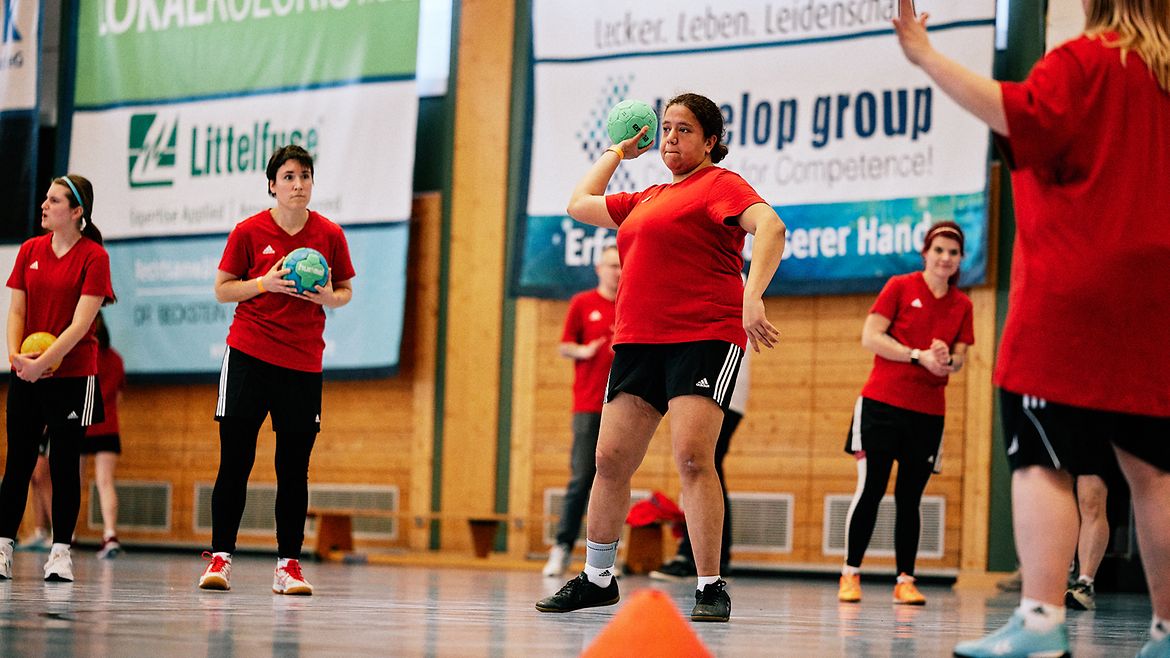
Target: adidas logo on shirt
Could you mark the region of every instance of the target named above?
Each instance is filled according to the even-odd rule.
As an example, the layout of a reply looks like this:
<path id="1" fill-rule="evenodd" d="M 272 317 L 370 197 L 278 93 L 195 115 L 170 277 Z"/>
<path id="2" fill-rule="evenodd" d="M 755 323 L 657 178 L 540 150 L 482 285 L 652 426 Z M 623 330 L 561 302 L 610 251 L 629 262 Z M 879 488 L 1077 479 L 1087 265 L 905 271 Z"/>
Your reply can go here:
<path id="1" fill-rule="evenodd" d="M 316 417 L 315 422 L 319 423 L 321 422 L 321 418 L 319 414 L 317 414 Z"/>
<path id="2" fill-rule="evenodd" d="M 68 414 L 67 419 L 72 420 L 78 419 L 78 415 L 77 415 L 76 411 L 71 411 L 69 415 Z"/>
<path id="3" fill-rule="evenodd" d="M 39 261 L 34 261 L 29 267 L 30 270 L 39 270 Z"/>
<path id="4" fill-rule="evenodd" d="M 1019 452 L 1019 444 L 1018 435 L 1013 436 L 1011 443 L 1007 450 L 1007 454 L 1013 455 Z"/>
<path id="5" fill-rule="evenodd" d="M 602 315 L 599 310 L 595 310 L 590 313 L 589 318 L 590 321 L 595 322 L 602 320 Z"/>
<path id="6" fill-rule="evenodd" d="M 267 245 L 261 253 L 264 255 L 272 255 L 276 253 L 272 246 L 271 245 Z"/>
<path id="7" fill-rule="evenodd" d="M 711 388 L 706 378 L 703 378 L 695 384 L 696 387 L 703 388 Z"/>
<path id="8" fill-rule="evenodd" d="M 919 298 L 915 298 L 911 303 L 910 305 L 915 308 L 923 308 L 923 304 Z"/>

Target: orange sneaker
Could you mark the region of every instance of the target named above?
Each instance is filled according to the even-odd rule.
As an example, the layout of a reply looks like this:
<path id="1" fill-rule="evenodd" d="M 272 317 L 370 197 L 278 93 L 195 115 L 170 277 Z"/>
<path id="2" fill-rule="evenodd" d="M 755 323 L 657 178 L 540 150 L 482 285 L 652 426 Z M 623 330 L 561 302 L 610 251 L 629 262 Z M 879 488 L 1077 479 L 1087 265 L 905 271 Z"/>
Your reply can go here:
<path id="1" fill-rule="evenodd" d="M 916 587 L 913 577 L 902 574 L 899 579 L 905 578 L 908 580 L 897 582 L 894 589 L 893 600 L 894 604 L 911 605 L 916 605 L 920 606 L 925 605 L 925 598 Z"/>
<path id="2" fill-rule="evenodd" d="M 860 577 L 859 573 L 854 575 L 843 575 L 840 577 L 838 598 L 840 602 L 859 602 L 861 598 Z"/>

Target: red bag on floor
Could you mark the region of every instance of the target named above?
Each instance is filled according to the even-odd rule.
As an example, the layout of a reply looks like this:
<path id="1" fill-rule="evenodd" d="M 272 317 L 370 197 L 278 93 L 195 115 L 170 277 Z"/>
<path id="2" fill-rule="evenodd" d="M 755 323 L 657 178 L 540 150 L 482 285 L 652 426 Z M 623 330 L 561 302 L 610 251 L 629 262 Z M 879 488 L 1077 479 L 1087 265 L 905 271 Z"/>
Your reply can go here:
<path id="1" fill-rule="evenodd" d="M 683 512 L 674 502 L 661 492 L 655 490 L 650 498 L 634 504 L 629 511 L 626 522 L 633 527 L 640 527 L 660 523 L 672 523 L 683 522 L 685 518 Z"/>

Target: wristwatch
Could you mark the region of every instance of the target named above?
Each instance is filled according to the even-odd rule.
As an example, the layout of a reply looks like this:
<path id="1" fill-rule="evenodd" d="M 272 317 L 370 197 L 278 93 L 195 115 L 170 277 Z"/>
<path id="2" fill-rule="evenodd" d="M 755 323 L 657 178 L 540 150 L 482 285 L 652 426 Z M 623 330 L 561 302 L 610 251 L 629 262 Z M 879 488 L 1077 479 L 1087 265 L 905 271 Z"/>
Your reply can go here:
<path id="1" fill-rule="evenodd" d="M 915 365 L 919 365 L 919 359 L 922 352 L 916 348 L 911 350 L 909 355 L 910 357 L 910 362 Z"/>

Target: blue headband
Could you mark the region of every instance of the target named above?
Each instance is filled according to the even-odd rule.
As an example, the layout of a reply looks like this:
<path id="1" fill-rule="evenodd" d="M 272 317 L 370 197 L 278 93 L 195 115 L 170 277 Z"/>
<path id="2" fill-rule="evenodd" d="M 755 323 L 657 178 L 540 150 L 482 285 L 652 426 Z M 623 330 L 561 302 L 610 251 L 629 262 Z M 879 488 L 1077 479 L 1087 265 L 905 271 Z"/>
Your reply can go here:
<path id="1" fill-rule="evenodd" d="M 86 210 L 82 198 L 74 184 L 68 176 L 63 176 L 58 179 L 65 182 L 71 190 L 78 204 L 81 208 L 83 212 L 83 220 Z"/>

